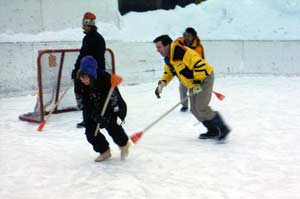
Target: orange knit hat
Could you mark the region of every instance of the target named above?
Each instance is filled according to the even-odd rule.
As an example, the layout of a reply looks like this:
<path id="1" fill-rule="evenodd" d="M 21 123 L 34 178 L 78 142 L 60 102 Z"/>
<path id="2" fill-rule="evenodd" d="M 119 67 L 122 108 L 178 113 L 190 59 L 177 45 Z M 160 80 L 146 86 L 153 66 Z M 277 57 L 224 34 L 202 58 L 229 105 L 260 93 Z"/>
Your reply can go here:
<path id="1" fill-rule="evenodd" d="M 82 25 L 95 26 L 95 21 L 96 17 L 95 14 L 94 14 L 90 12 L 86 12 L 83 16 L 82 23 Z"/>

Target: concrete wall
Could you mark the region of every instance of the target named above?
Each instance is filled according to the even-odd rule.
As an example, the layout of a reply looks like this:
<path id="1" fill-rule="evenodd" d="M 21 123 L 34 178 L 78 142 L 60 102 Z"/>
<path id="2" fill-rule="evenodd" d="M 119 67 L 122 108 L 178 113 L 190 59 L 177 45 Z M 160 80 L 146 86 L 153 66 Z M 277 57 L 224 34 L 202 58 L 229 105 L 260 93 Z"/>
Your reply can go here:
<path id="1" fill-rule="evenodd" d="M 216 75 L 225 74 L 263 74 L 286 75 L 300 75 L 300 41 L 203 41 L 207 61 L 215 67 Z M 81 42 L 52 42 L 48 43 L 0 43 L 0 68 L 1 72 L 0 77 L 0 97 L 36 92 L 37 83 L 36 60 L 38 50 L 42 49 L 61 48 L 80 48 Z M 156 81 L 162 76 L 162 58 L 156 51 L 154 44 L 152 42 L 142 43 L 144 42 L 136 43 L 117 41 L 107 41 L 107 47 L 114 50 L 116 61 L 116 70 L 118 74 L 124 77 L 124 84 L 133 84 L 145 82 Z"/>
<path id="2" fill-rule="evenodd" d="M 70 28 L 80 27 L 82 16 L 86 11 L 91 11 L 95 13 L 97 17 L 96 21 L 108 22 L 119 26 L 119 21 L 118 0 L 67 0 L 69 1 L 61 0 L 0 0 L 0 15 L 1 33 L 16 33 L 20 32 L 25 33 L 36 33 L 44 31 L 55 31 Z"/>
<path id="3" fill-rule="evenodd" d="M 213 65 L 218 73 L 243 74 L 243 73 L 248 74 L 252 73 L 259 74 L 289 75 L 300 75 L 300 41 L 204 41 L 204 45 L 207 61 Z"/>

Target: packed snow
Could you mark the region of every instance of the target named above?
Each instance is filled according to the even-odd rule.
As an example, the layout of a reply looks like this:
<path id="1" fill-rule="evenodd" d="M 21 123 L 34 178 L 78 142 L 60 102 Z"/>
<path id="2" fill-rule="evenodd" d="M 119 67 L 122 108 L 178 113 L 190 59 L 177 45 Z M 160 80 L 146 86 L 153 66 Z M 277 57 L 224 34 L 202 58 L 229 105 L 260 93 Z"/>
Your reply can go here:
<path id="1" fill-rule="evenodd" d="M 200 140 L 196 137 L 206 129 L 193 116 L 190 112 L 183 113 L 177 108 L 152 128 L 147 131 L 136 145 L 132 144 L 129 157 L 124 161 L 120 161 L 120 151 L 103 129 L 102 131 L 109 141 L 112 152 L 112 158 L 105 162 L 97 163 L 93 161 L 98 155 L 86 140 L 84 130 L 75 127 L 76 123 L 81 121 L 80 111 L 52 115 L 41 133 L 36 131 L 38 124 L 29 123 L 18 120 L 20 114 L 32 111 L 36 100 L 36 96 L 21 96 L 10 98 L 0 98 L 0 199 L 39 199 L 46 198 L 61 199 L 66 198 L 79 199 L 83 198 L 94 199 L 104 198 L 115 199 L 171 198 L 186 199 L 194 198 L 209 199 L 272 199 L 297 198 L 300 192 L 300 148 L 299 119 L 300 77 L 253 76 L 216 76 L 214 89 L 225 95 L 225 99 L 220 101 L 213 97 L 210 107 L 220 112 L 232 130 L 225 144 L 219 144 L 212 140 Z M 298 0 L 272 1 L 245 0 L 241 2 L 217 0 L 208 0 L 199 6 L 191 5 L 183 9 L 179 7 L 172 11 L 161 10 L 142 13 L 133 12 L 122 17 L 121 31 L 109 24 L 104 25 L 99 22 L 99 30 L 108 39 L 152 41 L 159 34 L 168 33 L 172 36 L 180 36 L 186 26 L 194 26 L 203 39 L 284 39 L 291 40 L 299 38 L 300 4 Z M 120 85 L 120 90 L 128 105 L 128 114 L 124 128 L 129 136 L 143 129 L 176 104 L 179 100 L 178 81 L 174 80 L 163 91 L 161 100 L 155 97 L 154 92 L 157 82 L 134 85 Z M 82 36 L 79 29 L 33 35 L 18 34 L 14 35 L 0 34 L 1 41 L 48 41 L 81 40 Z"/>
<path id="2" fill-rule="evenodd" d="M 250 77 L 221 77 L 216 79 L 215 90 L 222 92 L 226 97 L 222 102 L 213 97 L 211 106 L 220 112 L 233 130 L 225 144 L 219 144 L 211 140 L 200 140 L 196 137 L 205 130 L 189 112 L 183 113 L 177 108 L 156 125 L 147 131 L 136 145 L 132 144 L 127 161 L 121 161 L 118 148 L 103 129 L 104 134 L 109 140 L 112 151 L 112 158 L 105 162 L 97 163 L 93 161 L 97 155 L 87 143 L 83 129 L 76 129 L 75 124 L 81 120 L 81 112 L 57 114 L 50 117 L 41 134 L 36 129 L 38 125 L 22 122 L 17 119 L 19 114 L 31 111 L 35 100 L 34 96 L 28 96 L 0 99 L 1 112 L 0 167 L 0 197 L 4 199 L 16 199 L 69 198 L 76 199 L 87 198 L 91 199 L 102 198 L 118 199 L 123 198 L 177 198 L 252 199 L 261 198 L 270 199 L 297 198 L 300 188 L 300 151 L 299 118 L 300 78 L 254 76 Z M 178 83 L 174 81 L 164 89 L 161 99 L 157 99 L 154 94 L 155 83 L 144 84 L 133 86 L 120 86 L 120 90 L 128 104 L 128 115 L 124 127 L 129 135 L 143 129 L 178 102 Z"/>
<path id="3" fill-rule="evenodd" d="M 164 10 L 150 11 L 142 13 L 136 12 L 131 12 L 125 15 L 120 18 L 120 28 L 114 25 L 102 22 L 98 20 L 97 25 L 101 34 L 108 40 L 137 41 L 151 41 L 156 37 L 158 33 L 166 33 L 175 38 L 182 34 L 187 25 L 195 28 L 203 40 L 279 40 L 300 40 L 300 0 L 245 0 L 241 1 L 229 0 L 208 0 L 198 5 L 192 3 L 184 8 L 178 6 L 173 10 Z M 22 33 L 14 34 L 6 33 L 4 29 L 0 34 L 0 42 L 47 41 L 80 41 L 83 35 L 80 27 L 81 19 L 73 19 L 78 21 L 78 28 L 73 29 L 69 29 L 53 32 L 42 32 L 38 34 L 26 34 Z"/>

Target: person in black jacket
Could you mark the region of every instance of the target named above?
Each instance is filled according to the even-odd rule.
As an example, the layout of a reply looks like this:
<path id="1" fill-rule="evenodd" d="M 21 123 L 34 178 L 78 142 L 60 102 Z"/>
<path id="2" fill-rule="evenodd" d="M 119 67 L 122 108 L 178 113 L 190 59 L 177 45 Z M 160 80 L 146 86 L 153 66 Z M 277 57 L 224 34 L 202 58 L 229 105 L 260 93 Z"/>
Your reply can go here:
<path id="1" fill-rule="evenodd" d="M 111 87 L 111 75 L 107 72 L 103 70 L 97 70 L 97 61 L 91 56 L 84 56 L 80 63 L 80 69 L 77 74 L 77 77 L 81 82 L 78 93 L 84 97 L 80 104 L 83 108 L 83 116 L 85 124 L 85 132 L 88 142 L 92 145 L 94 150 L 100 154 L 95 160 L 96 162 L 100 162 L 112 156 L 111 155 L 109 144 L 103 134 L 99 130 L 96 136 L 94 134 L 98 123 L 100 124 L 100 128 L 105 128 L 108 133 L 116 144 L 120 147 L 121 153 L 121 159 L 125 159 L 128 155 L 128 149 L 130 144 L 129 139 L 122 126 L 117 122 L 118 118 L 123 122 L 127 113 L 127 106 L 117 87 L 114 90 L 108 104 L 103 116 L 101 114 L 103 107 Z"/>
<path id="2" fill-rule="evenodd" d="M 97 30 L 95 23 L 96 16 L 92 13 L 90 12 L 86 12 L 83 16 L 82 23 L 82 27 L 84 31 L 85 35 L 83 39 L 82 44 L 79 55 L 74 66 L 75 66 L 72 72 L 71 78 L 74 80 L 75 94 L 77 100 L 81 98 L 76 92 L 79 80 L 76 80 L 76 75 L 78 71 L 80 66 L 80 62 L 83 57 L 89 55 L 94 57 L 98 64 L 98 70 L 105 70 L 105 58 L 106 44 L 104 39 L 101 34 L 98 33 Z M 84 122 L 77 123 L 77 127 L 84 127 Z"/>

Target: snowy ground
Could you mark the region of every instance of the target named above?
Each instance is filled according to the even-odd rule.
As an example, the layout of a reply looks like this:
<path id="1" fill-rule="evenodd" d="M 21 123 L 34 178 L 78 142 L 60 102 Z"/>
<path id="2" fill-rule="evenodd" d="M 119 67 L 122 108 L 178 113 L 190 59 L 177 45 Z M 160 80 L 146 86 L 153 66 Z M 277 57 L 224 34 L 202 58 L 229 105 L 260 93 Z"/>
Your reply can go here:
<path id="1" fill-rule="evenodd" d="M 300 188 L 300 143 L 300 112 L 300 77 L 250 76 L 229 76 L 216 78 L 215 90 L 223 93 L 226 97 L 224 101 L 212 100 L 212 107 L 220 112 L 233 130 L 225 144 L 217 144 L 213 141 L 197 139 L 198 135 L 205 130 L 190 113 L 181 113 L 178 108 L 146 133 L 138 144 L 131 147 L 130 156 L 126 161 L 119 161 L 119 150 L 110 140 L 113 157 L 106 162 L 96 164 L 93 160 L 97 155 L 85 139 L 84 130 L 75 128 L 75 124 L 81 120 L 81 113 L 77 112 L 53 115 L 47 123 L 42 134 L 36 131 L 37 125 L 17 120 L 20 114 L 32 111 L 36 100 L 34 96 L 25 96 L 0 99 L 0 199 L 84 199 L 162 199 L 166 198 L 187 199 L 288 199 L 299 198 Z M 130 13 L 122 17 L 120 30 L 110 24 L 104 24 L 98 21 L 99 31 L 107 40 L 142 41 L 151 41 L 160 33 L 167 33 L 174 37 L 180 36 L 187 26 L 194 26 L 203 40 L 226 39 L 240 39 L 295 40 L 299 39 L 300 4 L 300 0 L 271 1 L 245 0 L 237 4 L 234 0 L 215 0 L 206 2 L 198 6 L 192 5 L 170 11 L 159 10 L 142 13 Z M 129 135 L 141 130 L 178 102 L 178 84 L 175 80 L 165 89 L 161 99 L 156 99 L 154 92 L 156 82 L 131 86 L 121 86 L 120 89 L 127 102 L 129 110 L 125 128 Z M 80 41 L 83 35 L 80 26 L 76 29 L 32 34 L 19 33 L 10 35 L 4 32 L 0 35 L 0 42 Z M 175 18 L 176 26 L 172 25 Z M 19 63 L 20 59 L 13 62 Z"/>
<path id="2" fill-rule="evenodd" d="M 75 128 L 75 123 L 81 120 L 80 112 L 52 115 L 41 134 L 36 131 L 37 125 L 17 120 L 19 114 L 31 111 L 34 105 L 35 97 L 27 96 L 0 99 L 0 199 L 62 199 L 66 198 L 79 199 L 85 198 L 92 199 L 106 198 L 113 199 L 171 198 L 224 199 L 255 199 L 259 198 L 270 199 L 297 198 L 300 192 L 300 145 L 299 122 L 300 77 L 253 76 L 243 77 L 234 77 L 217 77 L 214 90 L 221 91 L 226 97 L 224 101 L 219 101 L 214 97 L 211 104 L 214 109 L 219 110 L 233 130 L 225 144 L 217 144 L 213 141 L 197 139 L 198 134 L 205 130 L 190 113 L 181 113 L 178 108 L 145 134 L 139 144 L 131 146 L 130 157 L 125 161 L 119 161 L 119 151 L 115 144 L 111 144 L 113 156 L 110 160 L 99 164 L 93 161 L 97 155 L 86 141 L 83 130 Z M 172 106 L 178 102 L 178 83 L 174 80 L 164 91 L 161 100 L 154 96 L 155 83 L 119 87 L 128 104 L 129 111 L 125 128 L 129 135 L 143 129 Z"/>

